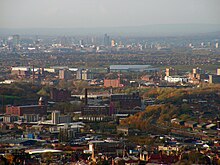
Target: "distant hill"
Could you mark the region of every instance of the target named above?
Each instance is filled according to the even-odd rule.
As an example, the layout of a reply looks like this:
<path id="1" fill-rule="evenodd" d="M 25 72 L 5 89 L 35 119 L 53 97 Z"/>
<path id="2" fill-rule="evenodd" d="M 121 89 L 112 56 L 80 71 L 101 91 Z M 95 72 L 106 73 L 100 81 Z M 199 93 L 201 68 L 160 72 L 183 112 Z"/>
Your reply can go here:
<path id="1" fill-rule="evenodd" d="M 209 33 L 217 34 L 219 35 L 220 24 L 163 24 L 161 25 L 160 24 L 156 25 L 136 26 L 130 27 L 113 27 L 83 28 L 23 28 L 0 28 L 0 36 L 5 35 L 17 34 L 24 35 L 78 35 L 102 35 L 106 33 L 115 36 L 113 35 L 140 36 L 152 37 L 159 36 L 172 36 L 191 35 L 191 34 L 195 35 Z"/>

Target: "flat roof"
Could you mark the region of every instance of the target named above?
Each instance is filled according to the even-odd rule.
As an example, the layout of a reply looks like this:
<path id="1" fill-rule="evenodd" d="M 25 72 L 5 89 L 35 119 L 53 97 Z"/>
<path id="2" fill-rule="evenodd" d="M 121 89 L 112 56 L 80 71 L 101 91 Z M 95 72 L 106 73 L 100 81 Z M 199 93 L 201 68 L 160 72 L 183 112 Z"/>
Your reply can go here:
<path id="1" fill-rule="evenodd" d="M 210 128 L 216 126 L 216 124 L 212 123 L 214 124 L 209 124 L 205 127 L 207 128 Z"/>
<path id="2" fill-rule="evenodd" d="M 94 140 L 87 142 L 90 144 L 92 144 L 97 143 L 95 144 L 100 143 L 118 143 L 121 141 L 110 140 L 112 139 L 108 139 L 104 140 Z"/>
<path id="3" fill-rule="evenodd" d="M 48 149 L 29 149 L 25 150 L 26 153 L 33 154 L 37 154 L 49 152 L 55 153 L 59 153 L 64 152 L 62 150 Z"/>
<path id="4" fill-rule="evenodd" d="M 110 65 L 110 70 L 122 70 L 137 69 L 148 69 L 152 67 L 151 65 Z"/>
<path id="5" fill-rule="evenodd" d="M 38 139 L 34 139 L 22 138 L 17 139 L 13 138 L 14 139 L 8 138 L 1 138 L 0 141 L 1 144 L 4 143 L 17 144 L 28 141 L 38 141 Z"/>
<path id="6" fill-rule="evenodd" d="M 11 69 L 12 71 L 17 70 L 26 71 L 30 70 L 30 69 L 29 65 L 28 67 L 21 66 L 19 67 L 11 67 Z"/>
<path id="7" fill-rule="evenodd" d="M 68 66 L 52 66 L 49 68 L 54 69 L 68 69 Z"/>
<path id="8" fill-rule="evenodd" d="M 42 105 L 23 105 L 19 106 L 20 105 L 16 106 L 8 106 L 11 107 L 20 107 L 24 108 L 29 107 L 42 107 Z"/>
<path id="9" fill-rule="evenodd" d="M 85 106 L 85 108 L 108 108 L 110 106 L 108 105 L 104 106 L 106 105 L 87 105 L 89 106 Z"/>

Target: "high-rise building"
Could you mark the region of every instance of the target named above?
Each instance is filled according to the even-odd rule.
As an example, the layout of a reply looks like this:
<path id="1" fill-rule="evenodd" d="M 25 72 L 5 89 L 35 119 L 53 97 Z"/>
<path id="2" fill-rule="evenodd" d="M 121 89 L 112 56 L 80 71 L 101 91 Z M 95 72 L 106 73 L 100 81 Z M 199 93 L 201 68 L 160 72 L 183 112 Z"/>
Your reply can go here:
<path id="1" fill-rule="evenodd" d="M 93 79 L 93 74 L 90 70 L 86 69 L 78 69 L 76 77 L 76 79 L 81 80 L 86 80 Z"/>
<path id="2" fill-rule="evenodd" d="M 12 36 L 13 38 L 13 44 L 14 46 L 18 46 L 20 43 L 20 36 L 18 35 L 14 35 Z"/>
<path id="3" fill-rule="evenodd" d="M 192 73 L 189 74 L 191 80 L 195 81 L 193 82 L 203 81 L 209 79 L 207 73 L 206 75 L 205 70 L 202 69 L 197 67 L 198 68 L 193 68 Z"/>
<path id="4" fill-rule="evenodd" d="M 115 40 L 112 40 L 111 43 L 111 47 L 115 47 Z"/>
<path id="5" fill-rule="evenodd" d="M 218 68 L 217 71 L 217 75 L 220 75 L 220 68 Z"/>
<path id="6" fill-rule="evenodd" d="M 52 117 L 52 123 L 55 124 L 59 124 L 59 121 L 60 111 L 53 111 L 51 115 Z"/>
<path id="7" fill-rule="evenodd" d="M 82 70 L 82 80 L 88 80 L 93 79 L 93 75 L 91 71 L 87 69 L 86 70 Z"/>
<path id="8" fill-rule="evenodd" d="M 171 68 L 166 68 L 166 75 L 167 77 L 175 75 L 175 69 L 170 67 Z"/>
<path id="9" fill-rule="evenodd" d="M 104 36 L 104 46 L 110 46 L 110 38 L 106 33 Z"/>
<path id="10" fill-rule="evenodd" d="M 220 82 L 220 75 L 209 75 L 209 83 L 214 84 L 219 84 Z"/>
<path id="11" fill-rule="evenodd" d="M 59 70 L 59 79 L 65 79 L 66 77 L 66 71 L 64 70 Z"/>
<path id="12" fill-rule="evenodd" d="M 219 44 L 220 43 L 216 42 L 215 47 L 217 50 L 219 48 Z"/>
<path id="13" fill-rule="evenodd" d="M 66 123 L 70 123 L 71 121 L 71 116 L 67 115 L 62 115 L 61 116 L 60 111 L 56 111 L 58 110 L 54 111 L 51 113 L 52 117 L 52 123 L 55 124 Z"/>
<path id="14" fill-rule="evenodd" d="M 20 43 L 20 39 L 19 35 L 12 35 L 14 36 L 9 36 L 8 39 L 7 43 L 9 48 L 9 50 L 14 50 L 18 48 Z"/>
<path id="15" fill-rule="evenodd" d="M 81 80 L 82 78 L 82 70 L 84 69 L 79 68 L 77 71 L 76 75 L 76 79 Z"/>
<path id="16" fill-rule="evenodd" d="M 198 68 L 193 68 L 193 74 L 205 74 L 205 71 L 200 68 L 196 67 Z"/>
<path id="17" fill-rule="evenodd" d="M 87 80 L 88 78 L 88 70 L 82 70 L 82 80 Z"/>
<path id="18" fill-rule="evenodd" d="M 68 70 L 64 69 L 60 70 L 59 71 L 59 79 L 64 80 L 71 78 L 70 77 L 70 72 Z"/>
<path id="19" fill-rule="evenodd" d="M 82 40 L 80 40 L 79 43 L 80 46 L 83 46 L 84 45 L 84 41 Z"/>

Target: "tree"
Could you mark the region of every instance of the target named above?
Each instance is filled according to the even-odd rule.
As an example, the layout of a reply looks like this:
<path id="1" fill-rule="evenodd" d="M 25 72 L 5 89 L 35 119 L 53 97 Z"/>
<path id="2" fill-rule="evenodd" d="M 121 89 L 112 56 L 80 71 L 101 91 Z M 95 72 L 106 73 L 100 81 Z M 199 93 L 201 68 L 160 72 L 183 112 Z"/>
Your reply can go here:
<path id="1" fill-rule="evenodd" d="M 43 88 L 40 89 L 37 93 L 37 94 L 41 96 L 48 97 L 50 96 L 50 93 L 48 88 L 43 87 Z"/>
<path id="2" fill-rule="evenodd" d="M 11 164 L 13 163 L 14 157 L 12 154 L 8 154 L 4 157 L 6 157 L 8 163 Z"/>

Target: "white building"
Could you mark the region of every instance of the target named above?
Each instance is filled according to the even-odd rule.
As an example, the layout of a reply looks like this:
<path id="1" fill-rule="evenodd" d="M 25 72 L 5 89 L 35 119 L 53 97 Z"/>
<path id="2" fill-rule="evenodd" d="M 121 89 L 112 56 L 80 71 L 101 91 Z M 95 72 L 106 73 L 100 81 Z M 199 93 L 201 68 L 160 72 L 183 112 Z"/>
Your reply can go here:
<path id="1" fill-rule="evenodd" d="M 220 75 L 220 69 L 217 69 L 217 75 Z"/>
<path id="2" fill-rule="evenodd" d="M 173 83 L 184 82 L 188 82 L 188 78 L 179 76 L 165 76 L 164 80 L 166 80 L 168 82 Z"/>
<path id="3" fill-rule="evenodd" d="M 51 115 L 52 117 L 52 123 L 55 124 L 59 124 L 59 121 L 60 111 L 53 111 Z"/>
<path id="4" fill-rule="evenodd" d="M 32 69 L 29 67 L 11 67 L 11 71 L 30 71 Z"/>
<path id="5" fill-rule="evenodd" d="M 59 118 L 59 123 L 70 123 L 71 121 L 71 116 L 67 115 L 60 115 Z"/>
<path id="6" fill-rule="evenodd" d="M 215 45 L 216 49 L 220 48 L 219 47 L 219 45 L 218 41 Z"/>
<path id="7" fill-rule="evenodd" d="M 3 117 L 3 122 L 6 123 L 11 123 L 15 121 L 18 121 L 18 116 L 15 116 L 7 115 Z"/>
<path id="8" fill-rule="evenodd" d="M 24 119 L 26 119 L 26 122 L 35 122 L 39 121 L 39 114 L 24 114 Z"/>
<path id="9" fill-rule="evenodd" d="M 72 119 L 71 116 L 67 115 L 62 115 L 61 116 L 60 111 L 53 111 L 51 115 L 52 117 L 52 123 L 54 124 L 67 123 L 71 123 Z"/>

